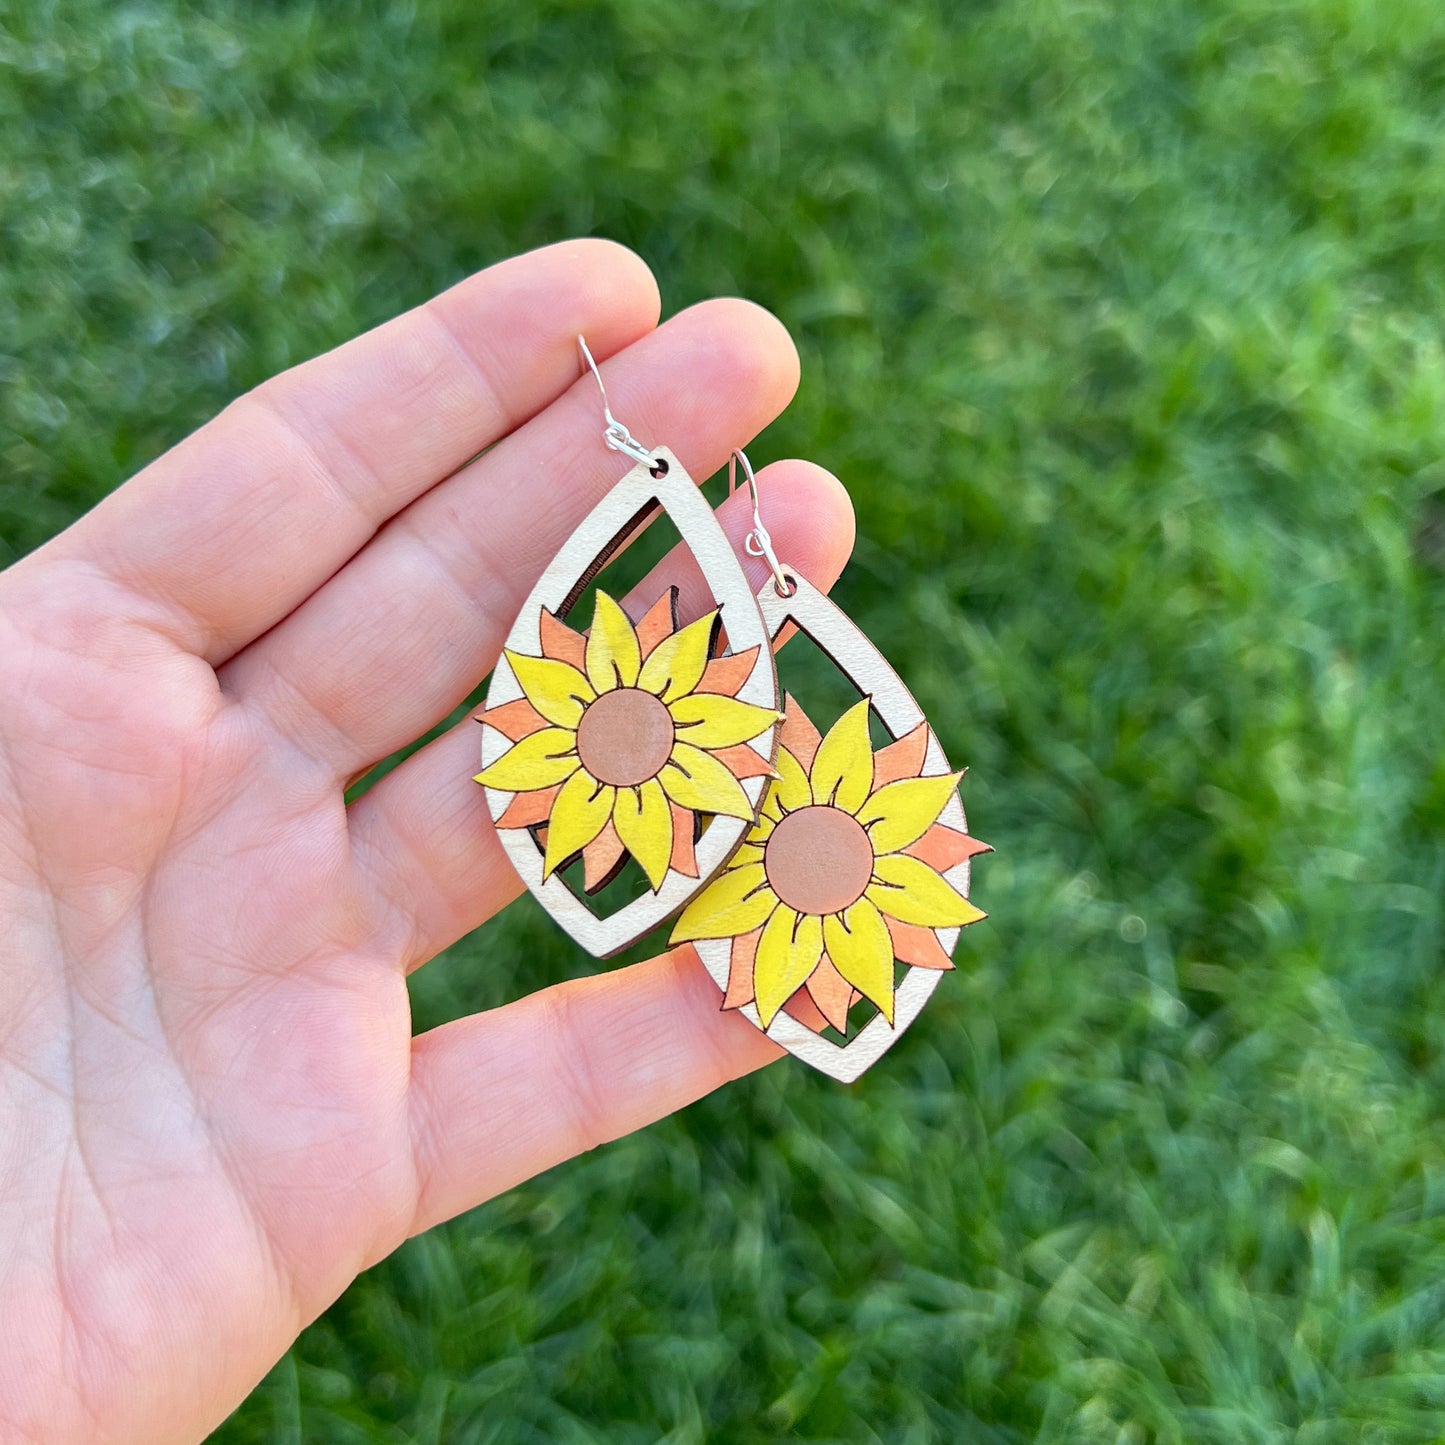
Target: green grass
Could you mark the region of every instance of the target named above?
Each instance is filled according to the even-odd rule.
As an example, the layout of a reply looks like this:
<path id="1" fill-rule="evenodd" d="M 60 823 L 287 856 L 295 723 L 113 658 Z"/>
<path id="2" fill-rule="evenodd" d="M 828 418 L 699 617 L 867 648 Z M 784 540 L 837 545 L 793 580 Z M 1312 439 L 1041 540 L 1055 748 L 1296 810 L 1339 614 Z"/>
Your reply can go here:
<path id="1" fill-rule="evenodd" d="M 1445 1438 L 1445 668 L 1445 16 L 1436 0 L 937 0 L 312 3 L 0 0 L 0 549 L 21 554 L 241 389 L 509 252 L 578 231 L 624 239 L 652 261 L 670 308 L 723 289 L 758 298 L 791 324 L 805 359 L 800 399 L 753 453 L 814 455 L 851 485 L 863 539 L 838 596 L 890 653 L 961 763 L 971 821 L 999 852 L 978 869 L 976 895 L 989 912 L 913 1033 L 853 1090 L 783 1064 L 412 1243 L 351 1288 L 220 1433 L 221 1442 L 1105 1442 L 1425 1442 Z M 417 976 L 419 1026 L 574 974 L 575 950 L 525 902 Z"/>

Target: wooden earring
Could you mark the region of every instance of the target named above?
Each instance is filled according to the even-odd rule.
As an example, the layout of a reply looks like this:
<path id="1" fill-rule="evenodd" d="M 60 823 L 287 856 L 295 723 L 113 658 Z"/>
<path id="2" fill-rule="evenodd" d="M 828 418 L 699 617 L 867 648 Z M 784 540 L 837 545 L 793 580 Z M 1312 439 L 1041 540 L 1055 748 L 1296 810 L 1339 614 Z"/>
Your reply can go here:
<path id="1" fill-rule="evenodd" d="M 771 775 L 781 713 L 770 637 L 745 574 L 710 506 L 671 450 L 643 447 L 611 413 L 603 388 L 604 443 L 636 462 L 574 531 L 538 581 L 507 637 L 482 713 L 481 783 L 500 839 L 523 881 L 553 919 L 590 953 L 603 958 L 627 947 L 689 903 L 724 866 L 756 823 L 762 792 Z M 594 577 L 658 512 L 665 512 L 692 553 L 718 605 L 685 627 L 677 622 L 677 588 L 669 588 L 634 619 L 599 588 L 587 632 L 569 626 L 567 615 Z M 649 890 L 604 917 L 585 902 L 615 876 L 631 856 L 646 875 Z M 563 875 L 581 857 L 581 889 L 575 890 Z M 581 336 L 582 356 L 602 389 L 602 377 Z"/>
<path id="2" fill-rule="evenodd" d="M 823 736 L 789 695 L 775 765 L 758 821 L 722 872 L 682 911 L 670 941 L 691 942 L 724 996 L 722 1008 L 740 1012 L 800 1060 L 848 1083 L 877 1060 L 915 1019 L 947 969 L 961 928 L 986 916 L 968 900 L 971 858 L 989 847 L 969 834 L 953 771 L 916 701 L 876 647 L 837 606 L 777 559 L 758 511 L 756 477 L 739 452 L 752 492 L 755 524 L 746 546 L 751 555 L 767 558 L 773 572 L 756 597 L 770 640 L 789 624 L 813 640 L 862 696 Z M 849 1036 L 849 1011 L 865 1000 L 875 1015 Z M 875 751 L 870 738 L 870 711 L 880 720 L 892 741 Z"/>

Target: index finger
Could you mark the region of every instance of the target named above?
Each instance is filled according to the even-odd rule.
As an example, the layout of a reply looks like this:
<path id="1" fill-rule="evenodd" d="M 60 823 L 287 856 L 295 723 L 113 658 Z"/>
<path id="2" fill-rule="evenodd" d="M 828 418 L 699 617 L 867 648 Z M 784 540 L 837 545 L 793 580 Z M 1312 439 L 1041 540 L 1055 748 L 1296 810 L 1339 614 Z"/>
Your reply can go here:
<path id="1" fill-rule="evenodd" d="M 620 244 L 578 239 L 503 261 L 349 343 L 264 382 L 128 482 L 34 556 L 33 566 L 66 558 L 100 570 L 145 603 L 179 644 L 217 665 L 287 615 L 356 553 L 389 517 L 561 395 L 578 377 L 577 333 L 582 332 L 598 357 L 610 356 L 655 327 L 659 312 L 658 287 L 644 262 Z"/>

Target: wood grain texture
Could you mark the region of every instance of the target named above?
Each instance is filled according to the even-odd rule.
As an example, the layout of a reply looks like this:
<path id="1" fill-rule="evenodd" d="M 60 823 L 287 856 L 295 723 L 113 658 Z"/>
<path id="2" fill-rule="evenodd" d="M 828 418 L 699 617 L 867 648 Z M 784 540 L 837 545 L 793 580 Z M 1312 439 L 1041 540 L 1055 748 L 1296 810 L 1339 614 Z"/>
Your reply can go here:
<path id="1" fill-rule="evenodd" d="M 791 597 L 782 597 L 769 578 L 756 597 L 770 639 L 790 622 L 826 653 L 862 695 L 871 698 L 872 706 L 895 741 L 909 737 L 926 719 L 911 693 L 874 644 L 834 603 L 803 579 L 789 572 L 797 588 Z M 944 972 L 937 967 L 909 967 L 896 991 L 894 1026 L 879 1013 L 842 1046 L 831 1041 L 782 1010 L 767 1029 L 768 1037 L 811 1066 L 842 1082 L 853 1082 L 894 1044 L 919 1015 Z M 694 945 L 707 971 L 727 996 L 732 939 L 698 940 Z M 922 766 L 922 776 L 946 774 L 952 771 L 931 727 Z M 961 800 L 955 791 L 939 816 L 938 823 L 963 835 L 968 830 Z M 970 857 L 962 857 L 942 875 L 966 898 L 970 880 Z M 946 958 L 953 953 L 961 929 L 954 927 L 931 930 Z M 761 1022 L 755 1001 L 739 1010 L 758 1027 Z"/>
<path id="2" fill-rule="evenodd" d="M 752 653 L 751 666 L 736 696 L 748 702 L 777 711 L 780 698 L 769 635 L 741 565 L 707 501 L 675 456 L 663 447 L 653 453 L 668 463 L 667 475 L 659 480 L 640 462 L 624 475 L 573 533 L 543 573 L 520 612 L 505 645 L 512 653 L 540 655 L 543 611 L 562 618 L 616 552 L 660 511 L 664 510 L 695 557 L 721 611 L 721 620 L 732 654 Z M 521 878 L 549 915 L 591 954 L 604 959 L 627 947 L 680 910 L 728 861 L 752 824 L 749 820 L 714 815 L 686 860 L 696 875 L 670 867 L 660 886 L 601 918 L 557 874 L 543 879 L 545 852 L 529 830 L 499 826 L 498 837 Z M 754 775 L 740 779 L 741 788 L 756 813 L 776 746 L 776 726 L 746 743 L 763 765 Z M 485 703 L 488 713 L 524 696 L 505 654 L 497 664 Z M 512 744 L 495 727 L 482 727 L 482 768 L 492 765 Z M 487 786 L 487 805 L 495 823 L 503 819 L 515 794 Z"/>

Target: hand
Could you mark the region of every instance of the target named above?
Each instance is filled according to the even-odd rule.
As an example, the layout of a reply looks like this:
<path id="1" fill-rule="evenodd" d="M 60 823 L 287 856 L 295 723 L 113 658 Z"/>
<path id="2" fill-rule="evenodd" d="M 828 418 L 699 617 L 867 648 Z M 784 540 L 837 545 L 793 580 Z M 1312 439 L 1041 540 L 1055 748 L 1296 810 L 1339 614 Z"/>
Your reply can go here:
<path id="1" fill-rule="evenodd" d="M 554 246 L 498 265 L 365 336 L 264 384 L 113 494 L 65 533 L 0 576 L 0 1427 L 6 1441 L 190 1442 L 215 1426 L 353 1276 L 416 1233 L 578 1153 L 660 1117 L 777 1053 L 746 1021 L 726 1014 L 690 948 L 574 982 L 412 1038 L 405 975 L 505 905 L 519 889 L 476 786 L 477 727 L 466 720 L 346 806 L 345 783 L 446 717 L 489 671 L 515 614 L 548 558 L 628 463 L 604 449 L 595 383 L 579 378 L 576 333 L 601 357 L 615 413 L 706 476 L 787 404 L 796 382 L 796 354 L 776 320 L 739 300 L 708 301 L 658 327 L 656 283 L 635 255 L 603 241 Z M 790 461 L 763 478 L 767 522 L 781 552 L 821 586 L 832 584 L 851 546 L 851 511 L 839 484 L 815 466 Z M 742 494 L 721 511 L 736 546 L 750 524 Z M 696 572 L 675 557 L 657 571 L 686 585 Z"/>

